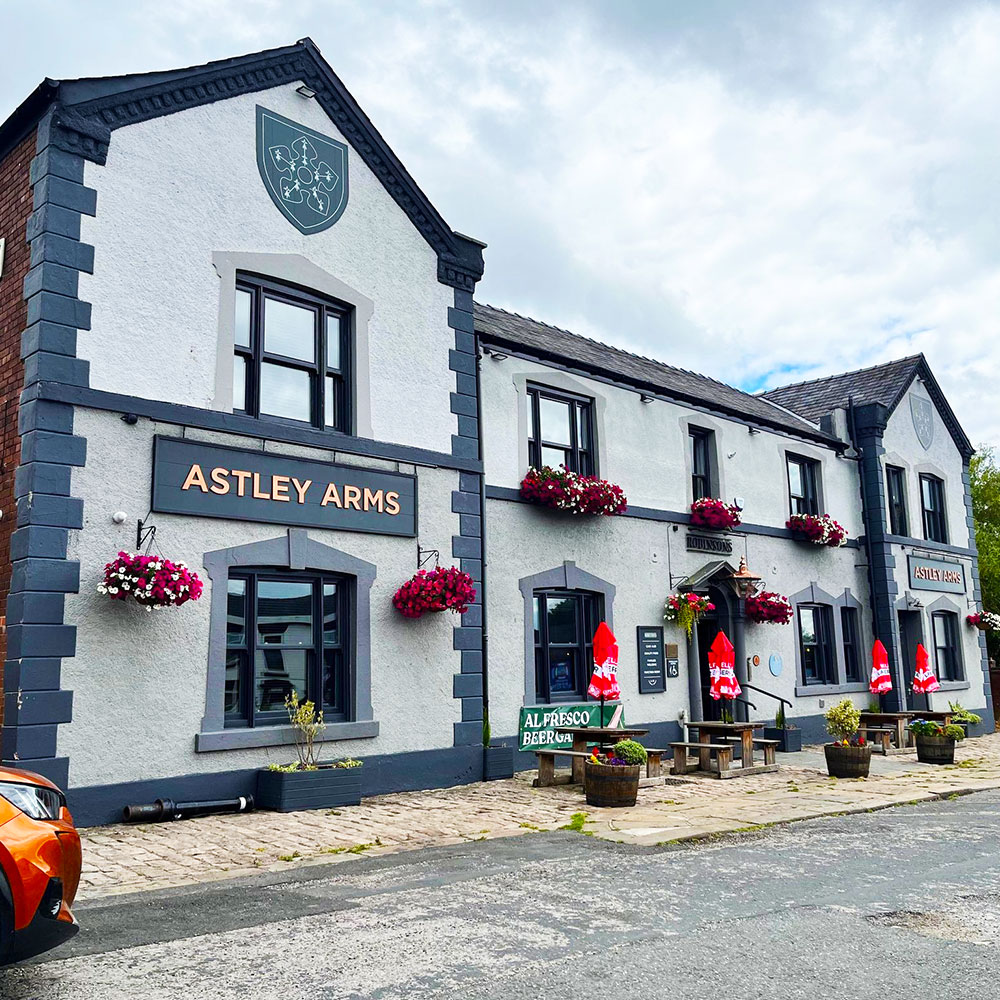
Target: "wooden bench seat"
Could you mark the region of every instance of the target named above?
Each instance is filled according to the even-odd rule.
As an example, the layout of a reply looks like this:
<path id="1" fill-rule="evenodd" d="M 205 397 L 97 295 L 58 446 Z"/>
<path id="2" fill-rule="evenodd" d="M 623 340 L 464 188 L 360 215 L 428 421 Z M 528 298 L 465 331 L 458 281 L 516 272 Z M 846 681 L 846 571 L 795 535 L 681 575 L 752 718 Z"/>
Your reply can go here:
<path id="1" fill-rule="evenodd" d="M 891 747 L 892 739 L 896 734 L 895 728 L 882 727 L 876 726 L 861 726 L 858 731 L 868 741 L 879 746 L 880 751 L 883 755 L 887 755 Z"/>
<path id="2" fill-rule="evenodd" d="M 662 757 L 669 751 L 661 748 L 656 748 L 644 747 L 647 754 L 647 763 L 646 765 L 647 777 L 658 777 L 662 775 Z M 602 751 L 607 753 L 613 751 L 613 744 L 608 744 L 601 747 Z"/>
<path id="3" fill-rule="evenodd" d="M 759 738 L 754 738 L 752 742 L 754 747 L 762 748 L 764 753 L 764 761 L 765 765 L 772 765 L 776 763 L 776 749 L 782 741 Z M 743 745 L 741 738 L 737 736 L 725 737 L 723 738 L 732 743 L 734 747 Z"/>
<path id="4" fill-rule="evenodd" d="M 702 770 L 708 770 L 710 753 L 715 752 L 718 771 L 728 771 L 731 765 L 733 748 L 731 744 L 727 743 L 673 742 L 669 744 L 673 752 L 673 763 L 671 769 L 671 775 L 683 775 L 689 770 L 688 761 L 688 750 L 697 750 L 699 760 L 696 766 Z"/>
<path id="5" fill-rule="evenodd" d="M 555 758 L 559 756 L 587 759 L 592 755 L 588 752 L 576 751 L 569 749 L 560 749 L 558 750 L 538 750 L 534 752 L 538 761 L 538 775 L 532 784 L 536 787 L 548 787 L 556 784 L 555 773 Z"/>

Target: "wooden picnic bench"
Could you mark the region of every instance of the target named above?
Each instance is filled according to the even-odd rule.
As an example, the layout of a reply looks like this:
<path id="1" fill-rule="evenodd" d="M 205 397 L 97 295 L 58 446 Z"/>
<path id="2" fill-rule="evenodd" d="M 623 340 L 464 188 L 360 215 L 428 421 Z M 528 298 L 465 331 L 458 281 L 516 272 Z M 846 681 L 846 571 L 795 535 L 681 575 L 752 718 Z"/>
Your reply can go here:
<path id="1" fill-rule="evenodd" d="M 887 756 L 891 750 L 892 739 L 896 732 L 895 727 L 885 727 L 869 726 L 864 728 L 864 733 L 859 727 L 859 734 L 863 736 L 873 747 L 878 746 L 883 756 Z"/>
<path id="2" fill-rule="evenodd" d="M 670 746 L 673 751 L 672 775 L 683 775 L 692 770 L 711 771 L 710 757 L 713 751 L 716 757 L 717 770 L 720 775 L 729 771 L 732 762 L 733 746 L 729 743 L 687 742 L 670 742 Z M 688 750 L 698 750 L 698 762 L 688 762 Z"/>
<path id="3" fill-rule="evenodd" d="M 644 747 L 647 754 L 646 777 L 658 777 L 662 775 L 662 756 L 668 751 L 665 749 Z M 601 751 L 607 753 L 613 751 L 613 744 L 606 744 L 601 746 Z"/>
<path id="4" fill-rule="evenodd" d="M 591 756 L 589 752 L 564 749 L 558 750 L 542 750 L 534 751 L 538 762 L 538 774 L 533 783 L 533 787 L 549 787 L 561 783 L 571 783 L 575 780 L 573 774 L 567 775 L 561 781 L 557 781 L 555 773 L 555 756 L 564 756 L 572 758 L 583 758 L 581 764 L 585 763 L 586 758 Z"/>
<path id="5" fill-rule="evenodd" d="M 776 764 L 776 748 L 781 745 L 781 740 L 774 740 L 759 738 L 754 738 L 752 742 L 754 747 L 758 747 L 763 749 L 764 761 L 764 765 L 771 765 Z M 729 736 L 722 738 L 735 746 L 742 746 L 743 741 L 741 736 Z"/>

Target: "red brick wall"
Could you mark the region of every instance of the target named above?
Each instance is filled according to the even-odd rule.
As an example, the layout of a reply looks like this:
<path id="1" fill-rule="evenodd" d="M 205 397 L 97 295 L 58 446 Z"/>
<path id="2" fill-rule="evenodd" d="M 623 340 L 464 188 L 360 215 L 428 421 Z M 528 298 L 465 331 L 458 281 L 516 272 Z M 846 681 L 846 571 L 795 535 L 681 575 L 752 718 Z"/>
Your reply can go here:
<path id="1" fill-rule="evenodd" d="M 27 308 L 23 295 L 23 281 L 29 269 L 29 248 L 26 238 L 26 223 L 32 211 L 32 192 L 29 180 L 29 167 L 35 151 L 36 134 L 33 130 L 0 164 L 0 236 L 6 240 L 2 274 L 0 278 L 0 513 L 0 647 L 0 693 L 3 688 L 3 664 L 6 654 L 6 605 L 11 580 L 10 537 L 16 525 L 14 494 L 14 477 L 20 455 L 20 437 L 18 433 L 18 403 L 23 384 L 23 364 L 20 358 L 20 336 L 26 325 Z M 2 723 L 3 701 L 0 697 L 0 723 Z"/>

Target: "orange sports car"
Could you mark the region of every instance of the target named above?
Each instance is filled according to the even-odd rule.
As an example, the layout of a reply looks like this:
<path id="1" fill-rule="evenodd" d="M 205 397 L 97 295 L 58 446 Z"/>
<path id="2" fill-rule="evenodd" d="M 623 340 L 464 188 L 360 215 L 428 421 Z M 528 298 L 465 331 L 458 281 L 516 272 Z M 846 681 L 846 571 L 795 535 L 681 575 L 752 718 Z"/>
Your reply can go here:
<path id="1" fill-rule="evenodd" d="M 81 843 L 62 792 L 48 779 L 30 772 L 0 767 L 0 964 L 21 960 L 55 947 L 76 933 L 78 926 L 71 910 L 79 882 L 81 867 Z"/>

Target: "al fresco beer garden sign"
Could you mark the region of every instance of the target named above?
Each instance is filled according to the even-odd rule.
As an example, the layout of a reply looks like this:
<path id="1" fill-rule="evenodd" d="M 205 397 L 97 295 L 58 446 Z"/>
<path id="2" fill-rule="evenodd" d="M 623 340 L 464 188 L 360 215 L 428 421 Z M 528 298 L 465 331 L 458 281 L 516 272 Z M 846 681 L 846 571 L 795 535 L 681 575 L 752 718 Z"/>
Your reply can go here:
<path id="1" fill-rule="evenodd" d="M 416 476 L 352 467 L 158 436 L 154 442 L 152 505 L 153 511 L 262 522 L 414 537 L 416 533 Z"/>
<path id="2" fill-rule="evenodd" d="M 520 711 L 519 732 L 519 751 L 572 749 L 573 735 L 554 731 L 560 727 L 598 727 L 602 724 L 600 702 L 578 704 L 534 706 L 522 707 Z M 610 722 L 619 703 L 606 702 L 604 706 L 604 724 Z M 624 715 L 619 721 L 624 725 Z"/>

